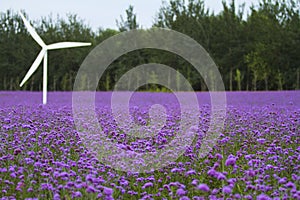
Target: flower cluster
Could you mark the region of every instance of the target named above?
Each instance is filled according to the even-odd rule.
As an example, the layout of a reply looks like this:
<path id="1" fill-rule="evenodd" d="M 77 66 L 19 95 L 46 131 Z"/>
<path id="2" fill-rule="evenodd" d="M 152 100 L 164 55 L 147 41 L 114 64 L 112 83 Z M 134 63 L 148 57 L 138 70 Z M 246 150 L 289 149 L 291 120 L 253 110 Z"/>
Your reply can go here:
<path id="1" fill-rule="evenodd" d="M 40 93 L 8 92 L 0 92 L 0 179 L 1 199 L 137 199 L 243 199 L 300 199 L 300 92 L 282 92 L 256 93 L 228 93 L 227 115 L 224 128 L 219 137 L 215 147 L 204 157 L 199 157 L 199 150 L 210 125 L 211 109 L 209 93 L 197 93 L 199 101 L 199 123 L 198 127 L 192 129 L 197 133 L 194 141 L 176 161 L 172 161 L 169 165 L 163 168 L 145 173 L 137 173 L 133 171 L 122 172 L 102 163 L 85 147 L 78 131 L 75 127 L 72 111 L 71 93 L 66 92 L 56 93 L 49 93 L 49 104 L 45 106 L 39 105 Z M 96 113 L 102 128 L 101 133 L 119 148 L 127 151 L 140 153 L 149 152 L 155 154 L 157 149 L 163 149 L 176 135 L 180 118 L 180 105 L 173 94 L 163 93 L 136 93 L 130 104 L 130 112 L 133 122 L 147 127 L 146 131 L 158 133 L 148 138 L 135 138 L 126 131 L 119 128 L 110 109 L 110 101 L 111 93 L 97 93 Z M 148 127 L 150 123 L 149 108 L 154 104 L 162 104 L 166 109 L 166 119 L 164 126 L 154 127 Z M 84 126 L 92 126 L 87 119 Z M 96 142 L 96 137 L 90 140 Z M 142 160 L 136 165 L 141 165 Z"/>

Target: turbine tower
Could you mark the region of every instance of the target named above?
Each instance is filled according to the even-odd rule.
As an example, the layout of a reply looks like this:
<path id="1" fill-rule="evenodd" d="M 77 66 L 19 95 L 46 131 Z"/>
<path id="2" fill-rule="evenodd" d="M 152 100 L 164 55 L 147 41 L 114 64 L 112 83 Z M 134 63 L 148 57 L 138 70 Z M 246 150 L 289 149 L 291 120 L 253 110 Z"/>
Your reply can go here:
<path id="1" fill-rule="evenodd" d="M 90 46 L 91 44 L 92 43 L 74 42 L 61 42 L 48 45 L 46 45 L 34 29 L 21 12 L 19 12 L 20 15 L 26 27 L 33 38 L 42 48 L 42 49 L 34 62 L 20 84 L 21 88 L 24 84 L 31 76 L 37 69 L 42 61 L 43 59 L 43 104 L 47 104 L 47 70 L 48 50 L 60 49 L 65 48 L 79 47 L 86 46 Z"/>

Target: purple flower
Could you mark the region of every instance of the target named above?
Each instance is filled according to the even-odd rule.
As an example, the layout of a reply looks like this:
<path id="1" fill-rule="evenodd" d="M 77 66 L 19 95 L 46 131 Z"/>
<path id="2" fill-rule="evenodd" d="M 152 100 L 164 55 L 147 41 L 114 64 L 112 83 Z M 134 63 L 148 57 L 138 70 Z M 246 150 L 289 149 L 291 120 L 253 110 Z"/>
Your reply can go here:
<path id="1" fill-rule="evenodd" d="M 0 172 L 3 173 L 7 172 L 7 168 L 0 168 Z"/>
<path id="2" fill-rule="evenodd" d="M 17 155 L 23 151 L 19 148 L 16 148 L 14 151 L 14 155 Z"/>
<path id="3" fill-rule="evenodd" d="M 190 200 L 190 198 L 186 196 L 182 196 L 184 197 L 180 197 L 180 200 Z"/>
<path id="4" fill-rule="evenodd" d="M 218 160 L 222 160 L 223 158 L 223 156 L 221 154 L 217 153 L 216 152 L 215 156 Z"/>
<path id="5" fill-rule="evenodd" d="M 57 193 L 55 193 L 53 197 L 53 200 L 60 200 L 60 195 Z"/>
<path id="6" fill-rule="evenodd" d="M 74 182 L 70 181 L 67 183 L 68 188 L 69 187 L 70 188 L 75 186 Z"/>
<path id="7" fill-rule="evenodd" d="M 49 175 L 49 173 L 43 172 L 42 171 L 41 176 L 48 177 Z"/>
<path id="8" fill-rule="evenodd" d="M 215 195 L 219 192 L 219 189 L 215 189 L 217 188 L 213 189 L 211 193 Z"/>
<path id="9" fill-rule="evenodd" d="M 213 168 L 211 169 L 206 173 L 210 176 L 214 177 L 218 174 L 217 173 Z"/>
<path id="10" fill-rule="evenodd" d="M 258 195 L 256 199 L 259 200 L 270 200 L 273 199 L 268 196 L 269 195 L 263 194 L 259 194 L 261 195 Z"/>
<path id="11" fill-rule="evenodd" d="M 86 176 L 86 181 L 94 182 L 93 181 L 93 175 L 89 174 Z"/>
<path id="12" fill-rule="evenodd" d="M 53 190 L 53 188 L 52 184 L 46 183 L 42 183 L 41 186 L 40 186 L 42 190 Z"/>
<path id="13" fill-rule="evenodd" d="M 105 195 L 110 196 L 113 194 L 113 189 L 112 188 L 104 187 L 103 192 Z"/>
<path id="14" fill-rule="evenodd" d="M 236 158 L 232 156 L 229 156 L 225 163 L 226 166 L 234 166 L 236 162 Z"/>
<path id="15" fill-rule="evenodd" d="M 59 175 L 59 177 L 68 177 L 69 176 L 67 172 L 61 172 Z"/>
<path id="16" fill-rule="evenodd" d="M 257 139 L 257 142 L 261 143 L 259 144 L 264 144 L 266 140 L 264 138 L 261 138 Z"/>
<path id="17" fill-rule="evenodd" d="M 210 189 L 207 185 L 202 183 L 203 184 L 199 184 L 197 188 L 198 189 L 205 192 L 209 192 L 210 190 Z"/>
<path id="18" fill-rule="evenodd" d="M 198 184 L 198 180 L 194 179 L 191 184 L 194 186 L 196 186 Z"/>
<path id="19" fill-rule="evenodd" d="M 12 172 L 14 173 L 12 173 L 9 175 L 13 178 L 16 178 L 17 177 L 16 173 Z"/>
<path id="20" fill-rule="evenodd" d="M 286 177 L 279 179 L 278 183 L 281 184 L 282 184 L 286 183 L 287 179 Z"/>
<path id="21" fill-rule="evenodd" d="M 92 186 L 88 186 L 86 190 L 88 193 L 95 193 L 96 191 L 96 189 Z"/>
<path id="22" fill-rule="evenodd" d="M 180 188 L 179 189 L 178 188 L 176 192 L 177 196 L 184 196 L 186 193 L 186 191 Z"/>
<path id="23" fill-rule="evenodd" d="M 83 187 L 83 184 L 79 183 L 80 184 L 75 184 L 75 186 L 78 190 L 79 189 Z"/>
<path id="24" fill-rule="evenodd" d="M 248 200 L 252 200 L 253 199 L 251 195 L 245 195 L 244 198 Z"/>
<path id="25" fill-rule="evenodd" d="M 232 193 L 232 189 L 228 186 L 224 186 L 222 190 L 223 193 L 228 194 Z"/>
<path id="26" fill-rule="evenodd" d="M 247 176 L 254 177 L 255 175 L 255 171 L 250 169 L 250 171 L 249 169 L 246 173 L 249 175 Z"/>
<path id="27" fill-rule="evenodd" d="M 185 175 L 187 176 L 191 175 L 195 175 L 196 173 L 196 171 L 194 170 L 190 170 L 186 172 Z"/>
<path id="28" fill-rule="evenodd" d="M 78 198 L 82 197 L 82 193 L 79 191 L 77 191 L 72 194 L 72 198 Z"/>
<path id="29" fill-rule="evenodd" d="M 294 188 L 292 189 L 296 188 L 295 184 L 291 182 L 289 182 L 284 185 L 288 188 Z"/>
<path id="30" fill-rule="evenodd" d="M 145 189 L 149 187 L 153 187 L 153 183 L 151 182 L 147 182 L 149 183 L 145 183 L 142 187 L 142 189 Z"/>
<path id="31" fill-rule="evenodd" d="M 220 180 L 225 180 L 226 178 L 226 177 L 223 173 L 219 172 L 217 175 L 217 179 Z"/>

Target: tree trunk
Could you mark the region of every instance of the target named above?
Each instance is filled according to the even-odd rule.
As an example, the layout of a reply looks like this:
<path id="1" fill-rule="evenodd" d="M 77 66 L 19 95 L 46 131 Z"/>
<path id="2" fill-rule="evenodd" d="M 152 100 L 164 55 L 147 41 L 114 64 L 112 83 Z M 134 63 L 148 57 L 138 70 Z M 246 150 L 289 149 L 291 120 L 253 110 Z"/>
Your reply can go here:
<path id="1" fill-rule="evenodd" d="M 129 91 L 131 86 L 132 73 L 129 73 L 129 78 L 127 84 L 127 91 Z"/>
<path id="2" fill-rule="evenodd" d="M 149 84 L 146 84 L 146 90 L 147 92 L 149 88 Z M 146 71 L 146 72 L 146 76 L 148 79 L 149 75 L 148 71 Z"/>
<path id="3" fill-rule="evenodd" d="M 31 80 L 30 91 L 33 91 L 34 81 L 34 75 Z"/>
<path id="4" fill-rule="evenodd" d="M 247 67 L 246 78 L 247 76 L 246 81 L 246 91 L 249 91 L 249 76 L 248 69 Z"/>
<path id="5" fill-rule="evenodd" d="M 190 84 L 191 84 L 191 71 L 189 65 L 187 68 L 187 79 Z"/>
<path id="6" fill-rule="evenodd" d="M 283 82 L 282 84 L 283 80 L 282 82 L 282 76 L 281 72 L 278 71 L 278 89 L 279 91 L 283 90 Z"/>
<path id="7" fill-rule="evenodd" d="M 215 78 L 214 80 L 214 75 L 211 69 L 209 72 L 209 83 L 211 87 L 211 91 L 216 91 L 217 89 L 215 85 L 215 80 L 214 82 Z"/>
<path id="8" fill-rule="evenodd" d="M 265 90 L 268 91 L 268 78 L 265 74 L 265 79 L 264 77 L 265 83 Z"/>
<path id="9" fill-rule="evenodd" d="M 257 81 L 257 76 L 258 75 L 254 74 L 253 83 L 253 91 L 256 91 L 257 89 L 256 83 Z"/>
<path id="10" fill-rule="evenodd" d="M 13 90 L 13 80 L 14 79 L 10 78 L 10 90 Z"/>
<path id="11" fill-rule="evenodd" d="M 110 83 L 110 79 L 109 81 L 110 76 L 109 78 L 109 73 L 107 73 L 106 78 L 106 84 L 105 85 L 106 91 L 109 91 Z"/>
<path id="12" fill-rule="evenodd" d="M 239 69 L 236 70 L 236 75 L 237 87 L 238 91 L 241 91 L 241 82 L 242 78 L 241 77 L 241 73 Z"/>
<path id="13" fill-rule="evenodd" d="M 56 91 L 56 76 L 54 76 L 53 79 L 53 91 Z"/>
<path id="14" fill-rule="evenodd" d="M 15 88 L 13 89 L 17 90 L 20 90 L 19 81 L 19 77 L 17 77 L 16 80 L 15 84 Z M 25 90 L 26 87 L 27 86 L 23 87 Z"/>
<path id="15" fill-rule="evenodd" d="M 297 79 L 296 90 L 299 90 L 300 88 L 300 70 L 298 67 L 297 72 Z"/>
<path id="16" fill-rule="evenodd" d="M 171 85 L 171 71 L 169 69 L 168 78 L 168 83 L 167 81 L 169 88 Z"/>
<path id="17" fill-rule="evenodd" d="M 232 82 L 233 76 L 232 72 L 232 68 L 230 68 L 230 72 L 229 77 L 230 75 L 229 80 L 230 78 L 229 82 L 229 86 L 231 92 L 233 89 Z"/>
<path id="18" fill-rule="evenodd" d="M 73 88 L 73 80 L 72 79 L 73 77 L 71 73 L 69 75 L 69 85 L 68 89 L 70 92 Z"/>
<path id="19" fill-rule="evenodd" d="M 201 84 L 201 91 L 206 91 L 207 89 L 205 81 L 206 79 L 207 81 L 206 77 L 202 77 Z"/>
<path id="20" fill-rule="evenodd" d="M 177 91 L 180 91 L 180 73 L 177 69 L 176 77 L 176 81 Z"/>
<path id="21" fill-rule="evenodd" d="M 6 77 L 4 77 L 3 82 L 3 90 L 7 90 L 7 86 Z"/>

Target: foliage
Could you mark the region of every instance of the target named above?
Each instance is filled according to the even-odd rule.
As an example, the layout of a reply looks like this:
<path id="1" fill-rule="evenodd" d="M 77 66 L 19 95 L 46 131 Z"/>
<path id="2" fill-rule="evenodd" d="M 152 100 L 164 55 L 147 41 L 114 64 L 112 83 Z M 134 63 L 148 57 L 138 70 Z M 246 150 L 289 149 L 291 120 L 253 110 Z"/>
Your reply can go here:
<path id="1" fill-rule="evenodd" d="M 299 0 L 261 0 L 257 6 L 252 6 L 246 18 L 244 11 L 244 5 L 237 7 L 236 2 L 232 0 L 228 5 L 224 0 L 222 12 L 215 14 L 206 8 L 203 0 L 171 0 L 163 3 L 155 19 L 154 27 L 168 28 L 188 35 L 204 47 L 214 60 L 220 71 L 227 90 L 290 90 L 299 89 L 300 49 L 300 5 Z M 95 32 L 76 15 L 67 15 L 67 20 L 59 17 L 55 19 L 51 16 L 44 17 L 39 21 L 31 22 L 47 44 L 62 41 L 77 41 L 92 42 L 93 46 L 89 48 L 78 48 L 53 51 L 49 52 L 49 90 L 71 90 L 78 68 L 91 49 L 106 39 L 120 32 L 141 29 L 132 5 L 126 11 L 126 16 L 117 21 L 118 30 L 100 28 Z M 42 79 L 40 67 L 23 88 L 19 88 L 19 83 L 22 79 L 34 60 L 40 48 L 31 37 L 25 28 L 21 19 L 13 10 L 0 13 L 0 90 L 41 90 Z M 181 73 L 187 78 L 195 90 L 207 90 L 203 79 L 190 64 L 178 56 L 158 50 L 144 49 L 128 53 L 114 61 L 99 82 L 98 90 L 112 90 L 119 78 L 127 71 L 139 65 L 147 63 L 161 63 L 169 66 Z M 145 89 L 157 91 L 163 90 L 162 86 L 150 86 Z M 87 84 L 89 80 L 81 80 Z"/>

